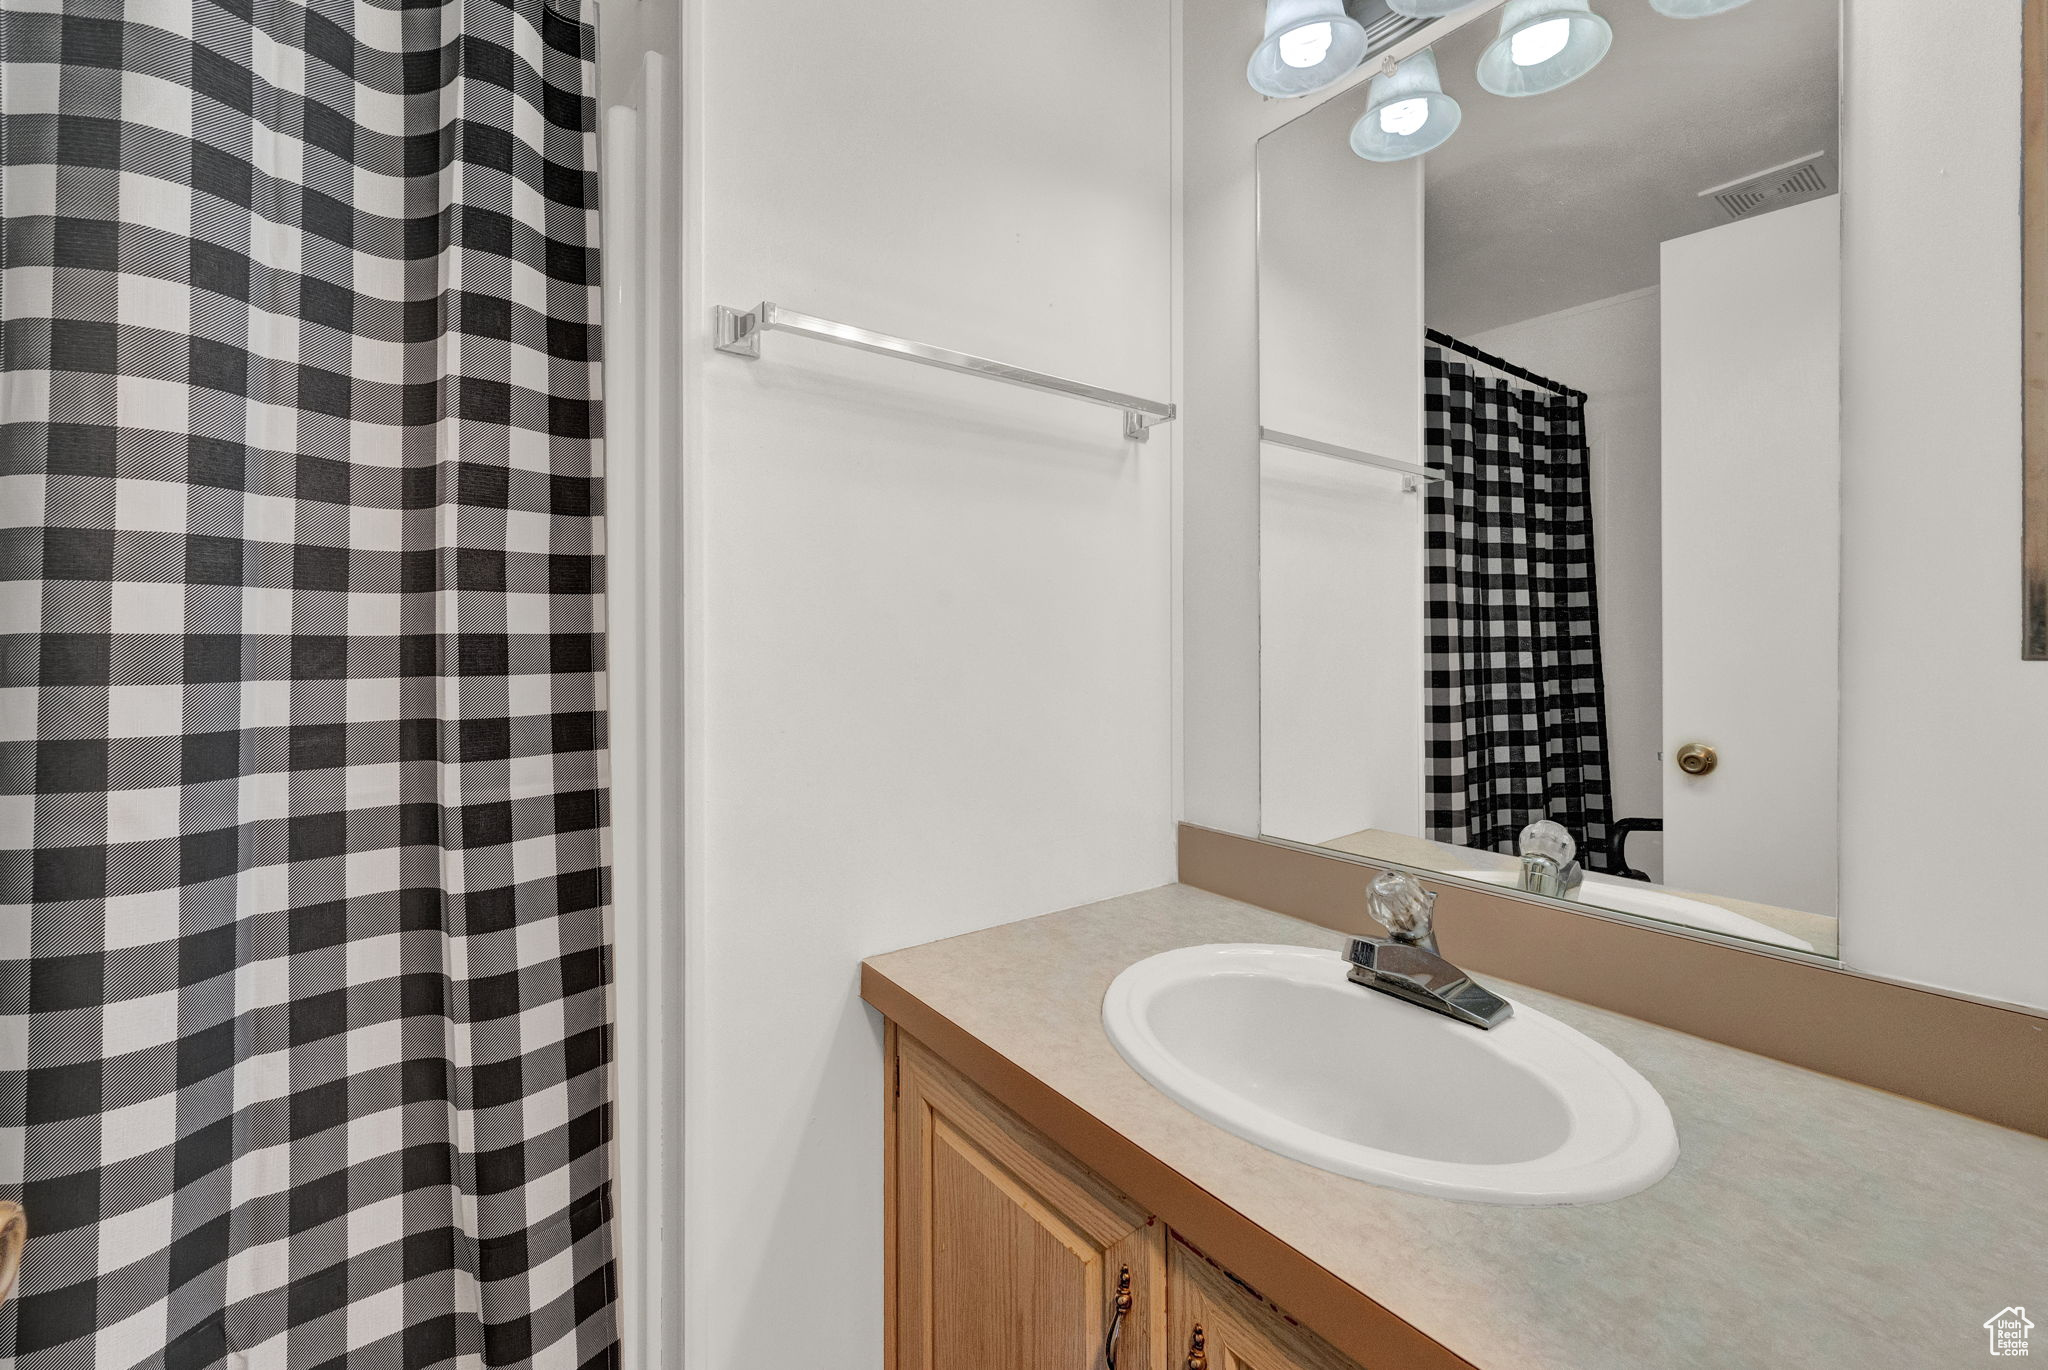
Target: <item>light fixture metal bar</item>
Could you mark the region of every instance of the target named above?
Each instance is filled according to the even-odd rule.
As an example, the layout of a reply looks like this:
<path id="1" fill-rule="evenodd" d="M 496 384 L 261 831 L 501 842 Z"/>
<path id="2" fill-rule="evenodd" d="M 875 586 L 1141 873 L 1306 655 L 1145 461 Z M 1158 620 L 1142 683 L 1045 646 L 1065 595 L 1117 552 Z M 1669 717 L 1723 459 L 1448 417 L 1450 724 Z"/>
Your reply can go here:
<path id="1" fill-rule="evenodd" d="M 1420 485 L 1447 481 L 1450 475 L 1445 469 L 1408 462 L 1359 449 L 1345 447 L 1262 427 L 1259 434 L 1262 442 L 1329 457 L 1396 473 L 1408 478 L 1403 487 L 1412 490 Z"/>
<path id="2" fill-rule="evenodd" d="M 784 332 L 904 360 L 926 366 L 1072 398 L 1123 411 L 1126 437 L 1144 442 L 1151 428 L 1176 419 L 1177 405 L 1151 400 L 961 352 L 905 339 L 787 309 L 765 301 L 748 313 L 720 305 L 716 312 L 718 351 L 751 359 L 759 358 L 763 333 Z"/>

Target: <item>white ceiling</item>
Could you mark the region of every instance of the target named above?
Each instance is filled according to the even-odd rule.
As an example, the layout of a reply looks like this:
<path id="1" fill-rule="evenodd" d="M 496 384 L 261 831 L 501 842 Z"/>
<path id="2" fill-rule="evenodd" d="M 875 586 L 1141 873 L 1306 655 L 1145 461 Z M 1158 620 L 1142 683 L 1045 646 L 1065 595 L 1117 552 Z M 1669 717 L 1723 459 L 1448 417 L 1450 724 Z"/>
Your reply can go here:
<path id="1" fill-rule="evenodd" d="M 1461 337 L 1657 283 L 1660 242 L 1727 222 L 1719 207 L 1697 193 L 1812 153 L 1838 149 L 1838 0 L 1760 0 L 1710 19 L 1676 20 L 1658 15 L 1645 0 L 1593 0 L 1614 31 L 1613 48 L 1601 66 L 1563 90 L 1518 100 L 1492 96 L 1479 89 L 1473 73 L 1480 52 L 1498 28 L 1487 16 L 1436 45 L 1444 87 L 1463 106 L 1463 124 L 1452 139 L 1427 157 L 1427 313 L 1430 324 Z"/>

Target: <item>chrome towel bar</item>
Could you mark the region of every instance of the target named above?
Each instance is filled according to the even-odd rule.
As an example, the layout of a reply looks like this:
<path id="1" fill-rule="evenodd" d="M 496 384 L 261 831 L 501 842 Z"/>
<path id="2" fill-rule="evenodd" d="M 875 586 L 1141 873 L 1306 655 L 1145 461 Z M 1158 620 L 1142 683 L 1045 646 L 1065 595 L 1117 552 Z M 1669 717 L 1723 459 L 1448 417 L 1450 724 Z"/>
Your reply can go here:
<path id="1" fill-rule="evenodd" d="M 722 306 L 716 309 L 716 350 L 754 360 L 760 356 L 762 334 L 773 331 L 790 333 L 938 368 L 1077 399 L 1124 411 L 1126 438 L 1145 441 L 1150 428 L 1174 420 L 1177 407 L 952 350 L 924 344 L 793 311 L 765 301 L 749 313 Z"/>
<path id="2" fill-rule="evenodd" d="M 1404 476 L 1404 490 L 1415 490 L 1421 485 L 1446 481 L 1450 477 L 1445 469 L 1408 462 L 1359 449 L 1348 448 L 1262 427 L 1259 434 L 1262 442 L 1330 457 L 1397 473 Z"/>

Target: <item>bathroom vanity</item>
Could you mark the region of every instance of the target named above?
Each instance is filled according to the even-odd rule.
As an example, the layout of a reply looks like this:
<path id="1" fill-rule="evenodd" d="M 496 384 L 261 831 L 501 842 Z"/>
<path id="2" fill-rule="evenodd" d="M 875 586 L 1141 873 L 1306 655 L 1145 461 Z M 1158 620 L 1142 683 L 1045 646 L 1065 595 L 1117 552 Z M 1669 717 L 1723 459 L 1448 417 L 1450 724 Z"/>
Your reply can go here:
<path id="1" fill-rule="evenodd" d="M 1202 1120 L 1139 1077 L 1104 1034 L 1103 997 L 1126 966 L 1177 948 L 1226 943 L 1287 944 L 1339 953 L 1336 932 L 1178 884 L 875 958 L 863 966 L 863 996 L 888 1020 L 889 1363 L 898 1370 L 1071 1366 L 1118 1369 L 1476 1367 L 1486 1370 L 1579 1370 L 1827 1364 L 1911 1368 L 1963 1363 L 1984 1353 L 1980 1320 L 2048 1288 L 2048 1141 L 1479 974 L 1503 993 L 1584 1033 L 1640 1071 L 1670 1107 L 1681 1154 L 1662 1181 L 1618 1201 L 1561 1207 L 1472 1204 L 1366 1183 L 1289 1159 Z"/>
<path id="2" fill-rule="evenodd" d="M 894 1363 L 899 1367 L 1093 1365 L 1137 1368 L 1183 1363 L 1195 1370 L 1241 1365 L 1273 1370 L 1336 1370 L 1355 1365 L 1220 1268 L 913 1039 L 894 1032 L 891 1165 L 896 1244 Z"/>

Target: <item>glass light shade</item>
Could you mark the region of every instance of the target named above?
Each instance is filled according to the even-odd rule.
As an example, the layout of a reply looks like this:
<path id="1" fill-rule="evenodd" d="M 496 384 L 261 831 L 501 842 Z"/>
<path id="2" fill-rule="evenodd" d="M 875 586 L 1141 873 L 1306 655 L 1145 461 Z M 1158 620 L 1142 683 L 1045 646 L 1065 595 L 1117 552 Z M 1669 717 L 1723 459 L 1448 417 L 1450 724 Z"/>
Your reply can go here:
<path id="1" fill-rule="evenodd" d="M 1342 0 L 1267 0 L 1265 37 L 1252 56 L 1246 76 L 1253 89 L 1270 98 L 1290 98 L 1309 94 L 1335 83 L 1356 68 L 1363 59 L 1368 42 L 1364 27 L 1346 13 Z"/>
<path id="2" fill-rule="evenodd" d="M 1694 18 L 1705 17 L 1729 11 L 1749 2 L 1749 0 L 1650 0 L 1652 8 L 1659 13 L 1674 18 Z"/>
<path id="3" fill-rule="evenodd" d="M 1434 51 L 1426 49 L 1401 63 L 1394 72 L 1373 78 L 1368 91 L 1368 108 L 1351 130 L 1350 145 L 1356 155 L 1372 162 L 1395 162 L 1418 156 L 1439 146 L 1457 130 L 1463 114 L 1457 101 L 1442 92 Z"/>
<path id="4" fill-rule="evenodd" d="M 1604 58 L 1612 42 L 1612 30 L 1606 21 L 1591 11 L 1587 0 L 1510 0 L 1502 9 L 1498 35 L 1482 54 L 1476 74 L 1481 87 L 1494 94 L 1511 97 L 1531 96 L 1557 89 L 1586 74 Z"/>
<path id="5" fill-rule="evenodd" d="M 1470 6 L 1476 0 L 1385 0 L 1388 6 L 1394 13 L 1409 17 L 1432 18 L 1444 16 Z"/>

